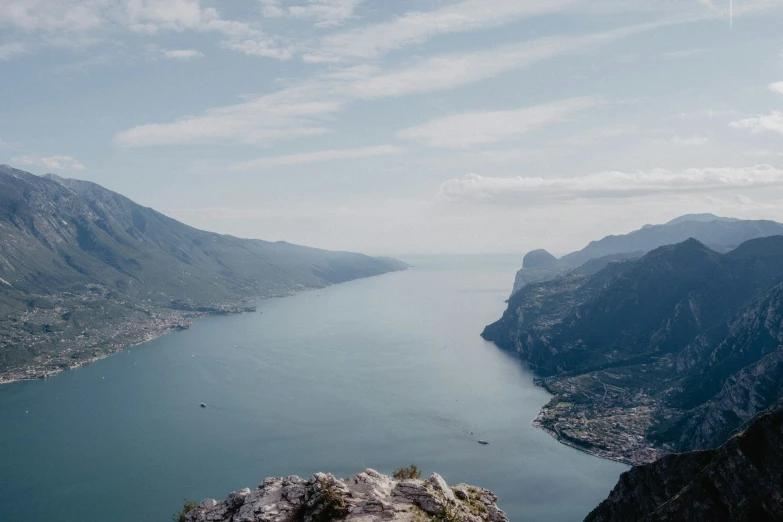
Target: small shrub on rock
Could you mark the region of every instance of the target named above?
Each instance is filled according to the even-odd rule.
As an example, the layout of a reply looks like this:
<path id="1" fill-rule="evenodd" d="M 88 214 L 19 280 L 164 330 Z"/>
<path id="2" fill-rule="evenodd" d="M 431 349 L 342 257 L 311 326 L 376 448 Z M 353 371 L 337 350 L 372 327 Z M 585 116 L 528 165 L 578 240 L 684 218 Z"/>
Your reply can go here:
<path id="1" fill-rule="evenodd" d="M 173 514 L 172 518 L 174 522 L 185 522 L 187 514 L 198 506 L 196 502 L 191 500 L 185 499 L 182 510 Z"/>
<path id="2" fill-rule="evenodd" d="M 442 506 L 439 513 L 431 517 L 431 522 L 462 522 L 462 518 L 458 514 L 456 510 L 450 505 L 447 503 Z"/>
<path id="3" fill-rule="evenodd" d="M 349 511 L 344 498 L 330 483 L 324 483 L 321 487 L 321 493 L 323 497 L 323 506 L 321 510 L 314 519 L 317 522 L 329 522 L 341 519 L 348 515 Z"/>
<path id="4" fill-rule="evenodd" d="M 412 464 L 408 467 L 400 468 L 394 471 L 393 476 L 394 480 L 410 480 L 421 479 L 421 472 L 415 464 Z"/>

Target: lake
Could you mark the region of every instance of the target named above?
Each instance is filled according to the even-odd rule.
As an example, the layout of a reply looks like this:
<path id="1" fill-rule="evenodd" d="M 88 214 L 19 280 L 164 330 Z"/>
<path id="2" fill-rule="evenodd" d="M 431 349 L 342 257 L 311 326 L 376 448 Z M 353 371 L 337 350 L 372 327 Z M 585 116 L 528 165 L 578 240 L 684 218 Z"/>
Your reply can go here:
<path id="1" fill-rule="evenodd" d="M 266 476 L 309 475 L 322 470 L 345 478 L 369 467 L 385 473 L 414 462 L 427 474 L 437 470 L 449 484 L 464 482 L 492 489 L 512 521 L 579 521 L 607 495 L 626 466 L 584 454 L 561 444 L 530 424 L 549 395 L 533 384 L 533 375 L 514 357 L 478 337 L 484 326 L 501 316 L 522 256 L 468 256 L 407 259 L 412 269 L 261 302 L 256 313 L 198 319 L 190 330 L 169 334 L 116 355 L 43 381 L 11 383 L 0 387 L 0 501 L 5 521 L 169 521 L 184 499 L 222 498 L 232 490 L 257 486 Z"/>

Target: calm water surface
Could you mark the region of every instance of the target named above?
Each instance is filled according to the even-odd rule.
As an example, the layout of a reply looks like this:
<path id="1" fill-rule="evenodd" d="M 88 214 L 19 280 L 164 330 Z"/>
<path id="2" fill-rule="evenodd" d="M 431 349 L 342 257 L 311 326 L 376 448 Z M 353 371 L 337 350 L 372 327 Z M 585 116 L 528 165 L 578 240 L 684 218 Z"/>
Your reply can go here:
<path id="1" fill-rule="evenodd" d="M 191 330 L 170 334 L 93 364 L 44 381 L 14 383 L 0 387 L 0 504 L 5 521 L 167 521 L 185 498 L 223 497 L 236 488 L 255 487 L 264 477 L 329 471 L 339 476 L 353 475 L 368 466 L 385 473 L 414 462 L 426 472 L 437 471 L 451 484 L 466 482 L 493 489 L 512 521 L 580 521 L 610 490 L 626 466 L 592 457 L 557 443 L 530 423 L 549 396 L 531 383 L 533 376 L 516 359 L 478 337 L 484 325 L 499 317 L 520 261 L 519 256 L 409 259 L 416 266 L 410 270 L 259 303 L 258 313 L 200 319 Z M 477 438 L 491 441 L 487 447 L 477 444 Z"/>

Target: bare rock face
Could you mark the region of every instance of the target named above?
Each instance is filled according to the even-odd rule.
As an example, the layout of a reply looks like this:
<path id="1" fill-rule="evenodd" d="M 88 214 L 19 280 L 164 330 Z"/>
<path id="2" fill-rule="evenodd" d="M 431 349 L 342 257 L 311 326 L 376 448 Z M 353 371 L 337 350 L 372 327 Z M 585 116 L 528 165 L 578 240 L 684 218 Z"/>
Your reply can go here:
<path id="1" fill-rule="evenodd" d="M 550 268 L 557 264 L 557 258 L 545 250 L 541 249 L 528 252 L 523 259 L 523 267 L 531 269 L 538 268 Z"/>
<path id="2" fill-rule="evenodd" d="M 488 490 L 463 484 L 450 488 L 439 474 L 433 474 L 428 480 L 409 480 L 397 481 L 368 468 L 354 477 L 342 480 L 330 474 L 316 473 L 308 480 L 293 476 L 285 478 L 267 478 L 254 491 L 247 488 L 231 493 L 223 502 L 207 498 L 186 515 L 186 522 L 325 522 L 336 520 L 363 522 L 386 521 L 413 522 L 428 522 L 435 516 L 439 520 L 456 520 L 464 522 L 509 522 L 507 515 L 495 505 L 498 498 Z"/>
<path id="3" fill-rule="evenodd" d="M 754 522 L 783 520 L 783 408 L 760 416 L 744 431 L 732 437 L 728 442 L 716 449 L 668 455 L 651 464 L 637 466 L 622 474 L 618 483 L 608 497 L 586 518 L 585 522 L 665 521 Z"/>

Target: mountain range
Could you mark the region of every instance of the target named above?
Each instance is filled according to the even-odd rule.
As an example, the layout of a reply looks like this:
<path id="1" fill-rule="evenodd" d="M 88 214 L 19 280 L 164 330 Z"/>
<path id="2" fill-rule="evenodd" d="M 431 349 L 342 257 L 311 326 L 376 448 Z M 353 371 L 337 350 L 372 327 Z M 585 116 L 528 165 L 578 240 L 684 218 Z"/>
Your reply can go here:
<path id="1" fill-rule="evenodd" d="M 109 353 L 172 328 L 186 328 L 193 314 L 239 312 L 238 302 L 282 295 L 406 268 L 406 264 L 392 259 L 310 248 L 287 243 L 238 238 L 195 229 L 93 183 L 50 175 L 41 177 L 6 166 L 0 166 L 0 375 L 10 378 L 37 376 Z"/>
<path id="2" fill-rule="evenodd" d="M 745 220 L 721 217 L 710 214 L 690 214 L 681 216 L 661 225 L 646 225 L 640 229 L 624 235 L 611 235 L 590 243 L 582 249 L 558 258 L 541 249 L 529 252 L 523 259 L 523 267 L 517 272 L 512 293 L 530 283 L 550 280 L 559 275 L 582 266 L 592 261 L 591 265 L 583 269 L 596 271 L 610 261 L 638 257 L 661 246 L 678 243 L 690 238 L 696 239 L 718 252 L 726 252 L 751 239 L 783 234 L 783 224 L 766 220 Z"/>
<path id="3" fill-rule="evenodd" d="M 755 415 L 775 405 L 783 395 L 783 236 L 776 235 L 747 241 L 723 254 L 692 238 L 676 244 L 659 247 L 638 258 L 605 262 L 587 261 L 603 268 L 570 270 L 550 280 L 528 284 L 512 295 L 502 319 L 484 329 L 483 336 L 505 349 L 517 352 L 541 376 L 540 383 L 555 396 L 542 410 L 535 423 L 564 442 L 595 454 L 631 463 L 649 462 L 667 453 L 716 447 Z M 719 227 L 729 223 L 742 237 L 759 223 L 742 227 L 742 221 L 718 221 Z"/>
<path id="4" fill-rule="evenodd" d="M 649 225 L 627 235 L 606 237 L 558 259 L 542 249 L 527 253 L 502 319 L 486 327 L 481 336 L 522 357 L 539 375 L 538 382 L 554 395 L 533 423 L 565 443 L 587 452 L 636 465 L 622 476 L 609 497 L 586 518 L 591 522 L 631 520 L 781 520 L 783 510 L 783 225 L 772 221 L 751 221 L 701 214 L 683 216 L 662 225 Z M 229 236 L 197 230 L 95 184 L 48 175 L 42 177 L 0 165 L 0 381 L 38 377 L 99 358 L 172 329 L 187 328 L 196 316 L 254 311 L 248 302 L 407 268 L 397 260 Z M 503 520 L 491 494 L 475 498 L 467 486 L 463 495 L 454 488 L 453 506 L 465 505 L 465 520 L 481 511 Z M 197 507 L 190 518 L 239 510 L 250 491 Z M 317 484 L 299 480 L 293 485 L 302 490 Z M 445 495 L 453 491 L 434 480 Z"/>

